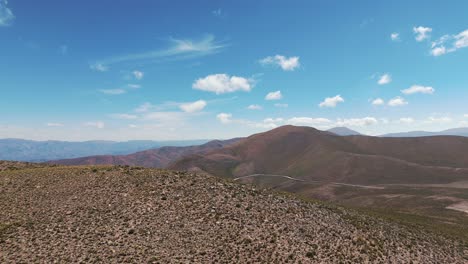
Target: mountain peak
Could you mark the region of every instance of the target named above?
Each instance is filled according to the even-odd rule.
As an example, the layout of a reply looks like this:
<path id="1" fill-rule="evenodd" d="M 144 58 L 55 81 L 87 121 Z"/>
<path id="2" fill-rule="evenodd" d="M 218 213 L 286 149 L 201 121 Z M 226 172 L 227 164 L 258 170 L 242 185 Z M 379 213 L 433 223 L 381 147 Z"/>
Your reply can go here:
<path id="1" fill-rule="evenodd" d="M 335 127 L 328 130 L 327 131 L 335 134 L 341 136 L 359 135 L 363 135 L 362 134 L 356 131 L 350 129 L 346 127 Z"/>

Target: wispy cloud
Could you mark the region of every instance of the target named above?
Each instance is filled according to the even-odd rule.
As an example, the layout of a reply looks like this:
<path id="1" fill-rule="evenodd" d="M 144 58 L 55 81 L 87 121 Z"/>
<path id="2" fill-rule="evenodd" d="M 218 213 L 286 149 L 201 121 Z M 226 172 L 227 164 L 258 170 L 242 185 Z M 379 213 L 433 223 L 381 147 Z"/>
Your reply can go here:
<path id="1" fill-rule="evenodd" d="M 113 95 L 120 95 L 126 93 L 126 90 L 122 89 L 118 88 L 120 89 L 102 89 L 98 91 L 102 93 L 104 94 Z"/>
<path id="2" fill-rule="evenodd" d="M 104 128 L 105 126 L 104 122 L 100 121 L 94 121 L 92 122 L 87 122 L 83 124 L 83 126 L 90 127 L 92 127 L 100 129 Z"/>
<path id="3" fill-rule="evenodd" d="M 390 37 L 392 41 L 399 41 L 400 39 L 400 34 L 396 32 L 392 33 L 391 33 Z"/>
<path id="4" fill-rule="evenodd" d="M 249 105 L 247 108 L 247 109 L 252 110 L 262 110 L 262 106 L 255 104 L 251 104 L 253 105 Z"/>
<path id="5" fill-rule="evenodd" d="M 287 108 L 289 105 L 285 103 L 277 103 L 273 106 L 280 108 Z"/>
<path id="6" fill-rule="evenodd" d="M 137 84 L 128 84 L 127 86 L 130 88 L 134 89 L 138 89 L 141 88 L 141 85 Z"/>
<path id="7" fill-rule="evenodd" d="M 363 117 L 365 118 L 360 118 L 342 119 L 338 119 L 338 121 L 336 123 L 337 126 L 353 126 L 357 127 L 368 126 L 378 124 L 378 120 L 376 118 L 372 117 Z"/>
<path id="8" fill-rule="evenodd" d="M 8 3 L 8 0 L 0 0 L 0 26 L 2 26 L 4 27 L 12 25 L 13 21 L 15 20 L 15 16 L 10 8 L 7 7 Z"/>
<path id="9" fill-rule="evenodd" d="M 371 104 L 374 105 L 384 105 L 385 103 L 385 101 L 383 99 L 379 98 L 372 100 Z"/>
<path id="10" fill-rule="evenodd" d="M 45 126 L 52 127 L 61 127 L 65 126 L 61 123 L 56 123 L 50 122 L 45 124 L 47 125 Z"/>
<path id="11" fill-rule="evenodd" d="M 468 29 L 454 35 L 444 35 L 438 39 L 432 42 L 431 46 L 431 50 L 430 52 L 432 56 L 440 56 L 457 51 L 459 49 L 463 48 L 468 47 Z"/>
<path id="12" fill-rule="evenodd" d="M 138 116 L 137 115 L 127 114 L 111 114 L 110 116 L 113 118 L 118 119 L 129 120 L 133 120 L 138 118 Z"/>
<path id="13" fill-rule="evenodd" d="M 90 64 L 90 69 L 98 72 L 105 72 L 109 70 L 109 67 L 100 63 Z"/>
<path id="14" fill-rule="evenodd" d="M 197 40 L 169 38 L 170 45 L 167 48 L 140 53 L 128 54 L 112 57 L 105 59 L 99 60 L 93 65 L 101 65 L 108 68 L 111 65 L 122 63 L 136 63 L 134 62 L 143 63 L 152 62 L 164 59 L 184 59 L 200 57 L 220 52 L 220 51 L 226 47 L 225 43 L 218 41 L 216 41 L 214 35 L 209 34 Z"/>
<path id="15" fill-rule="evenodd" d="M 143 79 L 144 75 L 145 74 L 141 71 L 135 70 L 136 71 L 132 71 L 134 72 L 132 73 L 134 77 L 136 80 L 140 80 Z"/>

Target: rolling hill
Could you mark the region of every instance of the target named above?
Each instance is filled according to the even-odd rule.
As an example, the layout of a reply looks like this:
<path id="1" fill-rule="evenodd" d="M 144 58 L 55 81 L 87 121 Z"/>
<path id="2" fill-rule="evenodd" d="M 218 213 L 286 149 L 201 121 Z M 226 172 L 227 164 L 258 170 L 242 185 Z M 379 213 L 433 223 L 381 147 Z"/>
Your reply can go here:
<path id="1" fill-rule="evenodd" d="M 354 184 L 445 183 L 464 180 L 468 180 L 468 138 L 462 137 L 385 138 L 362 136 L 341 136 L 307 127 L 284 126 L 273 130 L 251 136 L 235 144 L 211 152 L 203 155 L 201 154 L 185 157 L 170 167 L 176 169 L 201 170 L 216 175 L 227 177 L 240 177 L 255 174 L 270 174 L 291 176 L 300 180 L 309 180 L 335 182 Z"/>
<path id="2" fill-rule="evenodd" d="M 0 167 L 8 168 L 0 173 L 0 263 L 7 263 L 184 263 L 466 263 L 468 248 L 464 242 L 412 226 L 364 213 L 315 201 L 308 201 L 289 195 L 240 184 L 209 175 L 132 167 L 105 166 L 79 167 L 67 167 L 0 162 Z"/>
<path id="3" fill-rule="evenodd" d="M 213 150 L 219 149 L 234 143 L 240 140 L 238 137 L 234 139 L 226 140 L 214 140 L 201 145 L 186 146 L 182 147 L 170 146 L 158 148 L 142 151 L 127 155 L 101 155 L 70 159 L 56 160 L 48 162 L 51 164 L 72 165 L 123 165 L 138 166 L 158 168 L 164 168 L 173 162 L 183 157 L 188 155 L 208 153 Z"/>

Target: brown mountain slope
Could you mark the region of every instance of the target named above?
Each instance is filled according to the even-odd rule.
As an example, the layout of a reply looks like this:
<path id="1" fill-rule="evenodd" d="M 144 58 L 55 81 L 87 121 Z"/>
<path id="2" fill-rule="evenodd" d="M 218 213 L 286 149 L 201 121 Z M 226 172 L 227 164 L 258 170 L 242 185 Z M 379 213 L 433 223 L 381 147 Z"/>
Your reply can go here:
<path id="1" fill-rule="evenodd" d="M 92 156 L 79 158 L 50 161 L 49 164 L 72 165 L 125 165 L 149 167 L 164 168 L 173 162 L 184 156 L 189 155 L 206 153 L 213 150 L 222 148 L 223 147 L 234 143 L 240 140 L 238 137 L 234 139 L 226 140 L 214 140 L 204 144 L 195 146 L 179 147 L 163 147 L 139 152 L 127 155 L 106 155 Z"/>
<path id="2" fill-rule="evenodd" d="M 131 167 L 56 167 L 0 171 L 0 263 L 350 263 L 466 263 L 466 245 L 462 241 L 441 236 L 431 232 L 347 209 L 296 198 L 292 196 L 238 184 L 208 175 Z"/>
<path id="3" fill-rule="evenodd" d="M 264 133 L 253 135 L 238 143 L 204 154 L 195 155 L 183 158 L 170 167 L 176 169 L 192 169 L 205 171 L 214 175 L 229 177 L 239 177 L 254 174 L 274 174 L 290 176 L 303 180 L 326 181 L 359 184 L 406 183 L 445 183 L 468 179 L 468 138 L 458 137 L 396 138 L 381 138 L 362 136 L 339 136 L 307 127 L 284 126 Z"/>

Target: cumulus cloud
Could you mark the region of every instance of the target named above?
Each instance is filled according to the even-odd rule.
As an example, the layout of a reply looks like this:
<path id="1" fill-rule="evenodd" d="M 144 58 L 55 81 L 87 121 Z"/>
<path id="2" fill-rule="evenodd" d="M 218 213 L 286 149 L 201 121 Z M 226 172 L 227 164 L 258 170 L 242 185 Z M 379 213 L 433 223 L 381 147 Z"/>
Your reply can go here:
<path id="1" fill-rule="evenodd" d="M 434 56 L 440 56 L 446 54 L 447 52 L 446 48 L 443 46 L 439 46 L 441 47 L 435 47 L 431 50 L 431 54 Z"/>
<path id="2" fill-rule="evenodd" d="M 392 98 L 394 99 L 389 100 L 388 105 L 393 107 L 397 106 L 401 106 L 409 104 L 408 103 L 404 98 L 397 96 L 399 97 Z"/>
<path id="3" fill-rule="evenodd" d="M 383 99 L 379 98 L 372 100 L 372 105 L 384 105 L 385 103 L 385 101 Z"/>
<path id="4" fill-rule="evenodd" d="M 391 40 L 396 41 L 400 40 L 400 36 L 399 33 L 395 32 L 393 34 L 392 32 L 390 36 Z"/>
<path id="5" fill-rule="evenodd" d="M 262 106 L 254 104 L 250 105 L 247 107 L 247 109 L 252 110 L 262 110 Z"/>
<path id="6" fill-rule="evenodd" d="M 299 57 L 295 56 L 293 57 L 289 57 L 289 58 L 282 55 L 274 55 L 276 56 L 271 56 L 264 58 L 260 60 L 260 64 L 265 65 L 275 65 L 280 67 L 285 71 L 292 71 L 299 67 L 300 67 Z"/>
<path id="7" fill-rule="evenodd" d="M 195 89 L 204 91 L 213 92 L 217 94 L 230 93 L 238 91 L 244 91 L 249 92 L 253 87 L 253 81 L 246 78 L 235 76 L 230 76 L 226 74 L 212 74 L 214 75 L 209 75 L 203 78 L 198 79 L 193 83 L 192 87 Z"/>
<path id="8" fill-rule="evenodd" d="M 3 26 L 3 27 L 12 25 L 13 21 L 14 21 L 15 17 L 11 9 L 7 7 L 8 3 L 8 0 L 0 0 L 0 27 Z"/>
<path id="9" fill-rule="evenodd" d="M 137 71 L 133 71 L 132 73 L 135 79 L 140 80 L 144 77 L 144 73 L 140 71 L 136 70 Z"/>
<path id="10" fill-rule="evenodd" d="M 65 126 L 61 123 L 47 123 L 46 126 L 51 127 L 62 127 Z"/>
<path id="11" fill-rule="evenodd" d="M 265 100 L 278 100 L 282 99 L 282 96 L 281 91 L 278 90 L 278 91 L 268 93 L 265 97 Z"/>
<path id="12" fill-rule="evenodd" d="M 104 128 L 105 126 L 104 122 L 100 121 L 96 121 L 94 122 L 87 122 L 83 124 L 84 126 L 88 127 L 92 127 L 100 129 Z"/>
<path id="13" fill-rule="evenodd" d="M 109 70 L 109 67 L 99 63 L 95 63 L 95 64 L 90 65 L 90 69 L 98 72 L 105 72 Z"/>
<path id="14" fill-rule="evenodd" d="M 416 41 L 420 42 L 426 40 L 424 39 L 428 39 L 430 36 L 431 31 L 432 33 L 432 28 L 420 26 L 418 27 L 413 27 L 413 32 L 414 32 L 416 36 L 415 37 Z"/>
<path id="15" fill-rule="evenodd" d="M 384 85 L 389 83 L 393 80 L 392 79 L 390 74 L 384 74 L 379 78 L 378 83 L 380 85 Z"/>
<path id="16" fill-rule="evenodd" d="M 319 104 L 319 107 L 336 107 L 338 103 L 344 102 L 344 99 L 339 95 L 334 96 L 336 97 L 329 97 L 324 99 L 324 101 Z"/>
<path id="17" fill-rule="evenodd" d="M 184 103 L 179 106 L 180 109 L 185 112 L 190 113 L 197 112 L 202 110 L 206 107 L 207 103 L 207 102 L 203 100 L 199 100 L 197 101 L 188 103 Z"/>
<path id="18" fill-rule="evenodd" d="M 405 118 L 400 118 L 398 121 L 399 123 L 410 124 L 414 123 L 415 121 L 413 118 L 409 117 L 403 117 Z"/>
<path id="19" fill-rule="evenodd" d="M 99 90 L 99 92 L 110 95 L 120 95 L 125 93 L 127 92 L 123 89 L 119 89 L 121 88 L 117 89 L 103 89 Z"/>
<path id="20" fill-rule="evenodd" d="M 342 119 L 338 119 L 338 121 L 336 123 L 337 126 L 359 126 L 357 127 L 368 126 L 378 124 L 378 120 L 376 118 L 372 117 L 363 117 L 365 118 L 360 118 Z"/>
<path id="21" fill-rule="evenodd" d="M 407 95 L 412 94 L 420 93 L 425 94 L 432 94 L 436 91 L 435 90 L 433 87 L 418 85 L 414 85 L 409 88 L 400 91 L 402 92 L 402 93 Z"/>
<path id="22" fill-rule="evenodd" d="M 226 113 L 221 113 L 216 116 L 219 121 L 224 124 L 227 124 L 232 122 L 232 114 Z"/>

